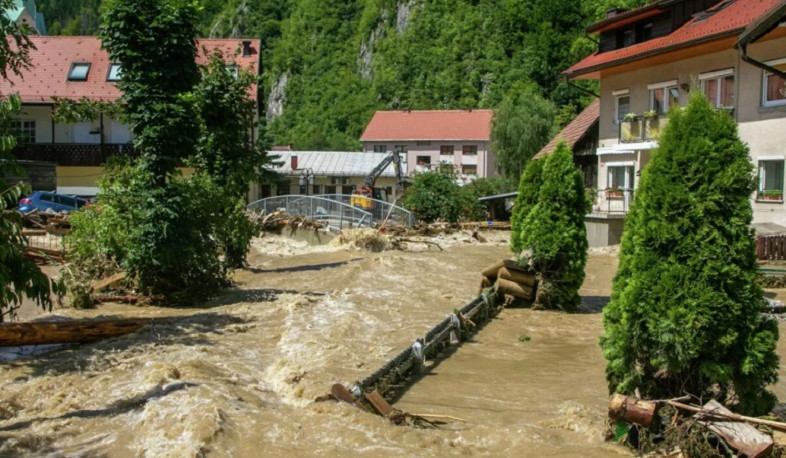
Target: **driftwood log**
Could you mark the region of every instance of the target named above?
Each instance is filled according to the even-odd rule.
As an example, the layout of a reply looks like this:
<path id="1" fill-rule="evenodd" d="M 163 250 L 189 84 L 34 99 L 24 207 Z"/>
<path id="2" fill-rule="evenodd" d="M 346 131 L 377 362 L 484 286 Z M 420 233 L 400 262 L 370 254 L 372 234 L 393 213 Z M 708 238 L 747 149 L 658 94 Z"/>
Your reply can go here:
<path id="1" fill-rule="evenodd" d="M 534 290 L 533 288 L 511 280 L 506 280 L 500 277 L 496 282 L 496 290 L 498 293 L 505 294 L 518 298 L 526 300 L 533 300 Z"/>
<path id="2" fill-rule="evenodd" d="M 155 321 L 159 322 L 163 319 L 121 319 L 117 320 L 83 320 L 56 322 L 40 322 L 8 323 L 0 324 L 0 347 L 27 345 L 76 343 L 95 341 L 126 334 L 134 332 L 146 325 Z"/>
<path id="3" fill-rule="evenodd" d="M 611 399 L 608 410 L 610 418 L 638 424 L 647 427 L 651 424 L 652 420 L 657 408 L 656 402 L 646 401 L 615 393 Z"/>

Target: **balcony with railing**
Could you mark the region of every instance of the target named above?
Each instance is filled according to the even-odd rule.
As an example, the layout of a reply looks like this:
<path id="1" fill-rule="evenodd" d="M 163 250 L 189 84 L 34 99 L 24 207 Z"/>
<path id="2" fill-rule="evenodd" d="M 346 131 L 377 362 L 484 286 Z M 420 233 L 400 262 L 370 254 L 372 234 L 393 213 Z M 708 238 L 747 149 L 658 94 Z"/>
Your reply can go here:
<path id="1" fill-rule="evenodd" d="M 592 213 L 614 214 L 618 214 L 622 215 L 628 212 L 633 199 L 634 190 L 625 188 L 609 188 L 611 189 L 600 190 L 596 191 L 592 209 Z"/>
<path id="2" fill-rule="evenodd" d="M 638 116 L 624 119 L 620 121 L 619 130 L 619 138 L 621 143 L 638 143 L 650 141 L 657 141 L 660 137 L 662 131 L 668 122 L 668 118 L 665 114 L 660 116 Z"/>
<path id="3" fill-rule="evenodd" d="M 14 150 L 14 156 L 19 160 L 46 162 L 53 162 L 60 166 L 99 166 L 105 163 L 110 156 L 124 156 L 133 157 L 137 156 L 132 144 L 88 144 L 54 143 L 30 143 L 17 146 Z"/>

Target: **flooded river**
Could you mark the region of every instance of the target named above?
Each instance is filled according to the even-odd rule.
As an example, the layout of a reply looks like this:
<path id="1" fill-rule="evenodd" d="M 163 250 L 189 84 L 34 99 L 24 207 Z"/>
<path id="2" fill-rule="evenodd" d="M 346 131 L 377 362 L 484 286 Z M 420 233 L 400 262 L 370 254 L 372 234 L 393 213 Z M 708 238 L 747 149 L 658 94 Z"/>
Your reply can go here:
<path id="1" fill-rule="evenodd" d="M 436 240 L 445 250 L 420 245 L 420 251 L 368 253 L 337 244 L 315 247 L 270 235 L 257 241 L 249 257 L 250 268 L 235 274 L 236 287 L 207 304 L 190 309 L 140 308 L 108 304 L 91 311 L 60 310 L 55 313 L 70 317 L 120 316 L 175 317 L 131 335 L 60 351 L 33 359 L 0 365 L 0 456 L 154 457 L 230 456 L 234 457 L 357 456 L 629 456 L 627 450 L 603 441 L 607 402 L 603 360 L 597 341 L 602 328 L 600 310 L 608 295 L 616 263 L 616 254 L 592 254 L 584 287 L 585 313 L 571 315 L 507 308 L 450 357 L 433 366 L 393 404 L 395 408 L 414 413 L 448 415 L 466 420 L 429 430 L 391 426 L 387 421 L 342 404 L 312 402 L 334 383 L 362 379 L 477 294 L 481 269 L 509 255 L 506 232 L 484 233 L 491 240 L 481 244 L 463 233 Z"/>

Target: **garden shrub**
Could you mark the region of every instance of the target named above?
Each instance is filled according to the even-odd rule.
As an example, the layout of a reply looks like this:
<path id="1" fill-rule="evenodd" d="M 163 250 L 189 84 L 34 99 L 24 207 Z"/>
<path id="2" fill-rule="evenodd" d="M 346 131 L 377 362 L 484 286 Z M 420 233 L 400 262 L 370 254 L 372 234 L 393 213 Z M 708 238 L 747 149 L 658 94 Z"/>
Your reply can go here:
<path id="1" fill-rule="evenodd" d="M 766 388 L 777 380 L 778 357 L 775 352 L 778 335 L 776 323 L 761 314 L 765 305 L 762 290 L 755 283 L 756 265 L 755 244 L 750 225 L 752 218 L 750 197 L 755 188 L 754 169 L 749 159 L 747 147 L 739 140 L 735 123 L 727 114 L 717 111 L 697 92 L 684 110 L 673 110 L 659 146 L 643 173 L 623 233 L 619 268 L 613 283 L 611 303 L 604 310 L 604 333 L 600 342 L 608 363 L 606 371 L 610 391 L 632 395 L 637 388 L 646 399 L 667 398 L 691 393 L 705 400 L 715 398 L 743 413 L 757 415 L 767 412 L 776 399 Z"/>
<path id="2" fill-rule="evenodd" d="M 560 142 L 554 151 L 546 157 L 541 176 L 542 182 L 538 192 L 537 202 L 524 218 L 520 228 L 522 255 L 520 262 L 536 272 L 539 278 L 539 284 L 534 306 L 574 312 L 581 301 L 578 291 L 584 279 L 588 245 L 584 220 L 586 213 L 589 209 L 581 173 L 574 165 L 571 150 L 564 142 Z"/>
<path id="3" fill-rule="evenodd" d="M 542 175 L 544 160 L 530 160 L 527 165 L 519 180 L 518 193 L 513 209 L 511 219 L 511 239 L 510 241 L 511 251 L 516 254 L 520 253 L 522 249 L 521 242 L 522 227 L 524 220 L 529 213 L 538 201 L 539 190 L 542 183 Z"/>
<path id="4" fill-rule="evenodd" d="M 416 219 L 426 222 L 433 222 L 437 220 L 444 220 L 450 222 L 456 222 L 463 218 L 470 218 L 478 213 L 480 208 L 477 199 L 471 191 L 457 184 L 453 171 L 449 170 L 437 170 L 416 174 L 411 185 L 407 190 L 403 199 L 404 207 L 413 212 Z"/>

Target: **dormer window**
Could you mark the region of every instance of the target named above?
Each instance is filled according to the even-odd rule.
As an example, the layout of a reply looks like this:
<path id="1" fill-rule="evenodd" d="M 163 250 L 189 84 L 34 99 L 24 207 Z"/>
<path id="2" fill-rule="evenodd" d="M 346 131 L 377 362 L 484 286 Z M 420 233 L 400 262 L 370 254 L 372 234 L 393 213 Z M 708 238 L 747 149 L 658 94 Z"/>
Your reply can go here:
<path id="1" fill-rule="evenodd" d="M 70 70 L 68 74 L 68 81 L 86 81 L 87 79 L 91 64 L 89 63 L 72 63 Z"/>
<path id="2" fill-rule="evenodd" d="M 115 82 L 120 80 L 122 72 L 121 68 L 119 63 L 111 63 L 109 67 L 106 80 L 111 82 Z"/>

